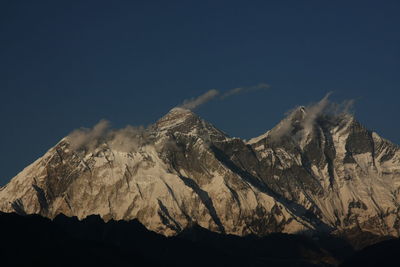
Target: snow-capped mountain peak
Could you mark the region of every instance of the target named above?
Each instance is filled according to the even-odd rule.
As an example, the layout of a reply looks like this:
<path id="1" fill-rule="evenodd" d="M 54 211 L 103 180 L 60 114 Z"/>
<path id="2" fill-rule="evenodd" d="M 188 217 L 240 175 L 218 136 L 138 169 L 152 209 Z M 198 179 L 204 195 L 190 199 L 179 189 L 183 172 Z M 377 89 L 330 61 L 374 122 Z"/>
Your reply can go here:
<path id="1" fill-rule="evenodd" d="M 157 132 L 164 133 L 173 134 L 171 135 L 179 134 L 183 134 L 195 136 L 207 139 L 220 140 L 228 139 L 228 135 L 218 129 L 208 122 L 204 120 L 192 111 L 188 109 L 177 107 L 175 107 L 155 123 L 154 127 Z"/>
<path id="2" fill-rule="evenodd" d="M 190 110 L 188 109 L 177 107 L 172 108 L 169 112 L 156 122 L 156 127 L 160 130 L 164 130 L 172 128 L 185 123 L 188 120 L 199 120 L 198 116 Z"/>
<path id="3" fill-rule="evenodd" d="M 91 148 L 82 152 L 72 141 L 71 136 L 65 138 L 43 156 L 25 169 L 0 190 L 0 211 L 24 213 L 38 213 L 51 218 L 60 213 L 81 218 L 98 213 L 105 219 L 138 219 L 148 228 L 167 235 L 175 234 L 195 223 L 214 231 L 243 235 L 253 233 L 262 235 L 271 232 L 280 232 L 323 231 L 343 233 L 350 231 L 366 231 L 379 235 L 398 236 L 400 192 L 400 149 L 388 141 L 369 131 L 348 114 L 322 113 L 316 108 L 299 107 L 291 113 L 274 128 L 246 143 L 238 138 L 230 138 L 224 133 L 189 110 L 175 107 L 148 129 L 126 129 L 114 132 L 96 142 L 89 142 Z M 92 136 L 99 136 L 86 133 L 85 138 Z"/>

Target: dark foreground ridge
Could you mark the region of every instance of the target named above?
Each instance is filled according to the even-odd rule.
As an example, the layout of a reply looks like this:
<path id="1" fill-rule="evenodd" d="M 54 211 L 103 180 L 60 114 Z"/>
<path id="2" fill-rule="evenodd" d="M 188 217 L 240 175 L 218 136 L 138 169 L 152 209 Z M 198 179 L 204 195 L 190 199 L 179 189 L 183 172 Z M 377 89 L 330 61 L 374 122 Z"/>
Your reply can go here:
<path id="1" fill-rule="evenodd" d="M 400 239 L 394 239 L 390 240 L 387 240 L 367 247 L 362 250 L 357 252 L 343 263 L 340 267 L 365 266 L 377 266 L 375 267 L 384 266 L 399 266 L 400 264 L 399 258 L 400 246 Z"/>
<path id="2" fill-rule="evenodd" d="M 52 220 L 36 215 L 21 216 L 16 214 L 0 213 L 1 237 L 1 266 L 336 266 L 347 259 L 351 259 L 351 265 L 345 266 L 354 266 L 363 261 L 347 242 L 336 237 L 326 236 L 317 238 L 310 238 L 302 235 L 272 234 L 265 237 L 250 236 L 242 237 L 215 233 L 198 226 L 194 226 L 173 237 L 167 237 L 148 230 L 136 220 L 130 221 L 110 221 L 106 223 L 98 216 L 91 216 L 81 221 L 61 215 Z M 396 240 L 388 245 L 395 249 L 400 249 L 400 242 Z M 371 255 L 368 247 L 365 252 Z M 378 251 L 373 246 L 372 251 Z M 397 256 L 393 252 L 392 257 Z"/>

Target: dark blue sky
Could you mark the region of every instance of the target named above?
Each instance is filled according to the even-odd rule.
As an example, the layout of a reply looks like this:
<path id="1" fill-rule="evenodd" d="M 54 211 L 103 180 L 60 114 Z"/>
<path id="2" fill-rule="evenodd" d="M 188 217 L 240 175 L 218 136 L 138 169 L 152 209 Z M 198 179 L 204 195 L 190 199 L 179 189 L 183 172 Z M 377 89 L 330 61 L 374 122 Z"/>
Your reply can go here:
<path id="1" fill-rule="evenodd" d="M 355 114 L 364 125 L 396 143 L 400 143 L 399 105 L 400 91 L 400 1 L 147 1 L 23 1 L 3 0 L 0 4 L 0 115 L 3 129 L 0 133 L 0 184 L 3 184 L 74 129 L 83 126 L 90 127 L 102 118 L 109 119 L 115 128 L 127 125 L 149 125 L 185 99 L 197 96 L 213 88 L 222 91 L 237 87 L 255 85 L 261 82 L 269 83 L 272 89 L 233 96 L 222 101 L 214 100 L 200 107 L 197 113 L 231 135 L 246 138 L 257 136 L 275 125 L 286 111 L 297 105 L 318 101 L 329 91 L 333 91 L 332 100 L 356 99 Z"/>

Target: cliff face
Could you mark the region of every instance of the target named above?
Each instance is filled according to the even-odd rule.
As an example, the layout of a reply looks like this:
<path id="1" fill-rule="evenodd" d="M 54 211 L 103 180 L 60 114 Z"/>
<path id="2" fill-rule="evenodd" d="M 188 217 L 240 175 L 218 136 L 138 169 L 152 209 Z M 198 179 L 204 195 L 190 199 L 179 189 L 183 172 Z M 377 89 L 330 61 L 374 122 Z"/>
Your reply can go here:
<path id="1" fill-rule="evenodd" d="M 98 213 L 103 219 L 130 220 L 136 218 L 148 228 L 166 235 L 173 235 L 194 224 L 219 232 L 243 235 L 253 233 L 261 235 L 272 232 L 295 233 L 305 231 L 326 231 L 330 232 L 365 231 L 378 235 L 398 236 L 399 223 L 400 151 L 398 147 L 364 128 L 351 115 L 320 116 L 311 123 L 304 108 L 299 108 L 273 129 L 262 135 L 247 142 L 237 138 L 231 138 L 190 111 L 180 108 L 174 108 L 145 132 L 147 142 L 135 142 L 135 146 L 117 145 L 110 139 L 99 140 L 92 148 L 77 148 L 71 145 L 70 137 L 66 137 L 39 159 L 25 169 L 0 190 L 0 210 L 25 214 L 37 213 L 52 218 L 60 213 L 81 218 Z"/>

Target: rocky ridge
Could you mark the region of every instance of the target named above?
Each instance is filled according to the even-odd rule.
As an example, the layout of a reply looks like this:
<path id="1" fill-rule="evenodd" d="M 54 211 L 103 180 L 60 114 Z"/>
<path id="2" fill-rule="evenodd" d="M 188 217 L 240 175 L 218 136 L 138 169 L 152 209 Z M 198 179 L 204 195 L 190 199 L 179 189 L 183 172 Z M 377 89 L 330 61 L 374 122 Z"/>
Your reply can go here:
<path id="1" fill-rule="evenodd" d="M 126 149 L 110 137 L 99 138 L 95 146 L 74 148 L 71 144 L 71 136 L 64 138 L 44 155 L 26 168 L 0 190 L 0 211 L 23 214 L 39 214 L 53 219 L 60 213 L 81 218 L 97 213 L 105 220 L 128 220 L 137 219 L 149 229 L 167 235 L 174 235 L 195 224 L 216 232 L 243 235 L 253 234 L 262 235 L 273 232 L 294 233 L 307 232 L 311 233 L 326 232 L 341 234 L 352 231 L 367 232 L 379 236 L 399 236 L 400 166 L 400 148 L 363 127 L 353 116 L 345 113 L 337 114 L 320 114 L 310 119 L 311 111 L 304 107 L 299 107 L 274 128 L 262 135 L 247 142 L 238 138 L 232 138 L 192 112 L 182 108 L 175 108 L 146 130 L 141 142 L 137 142 L 137 136 L 128 137 L 138 144 L 133 148 Z"/>

